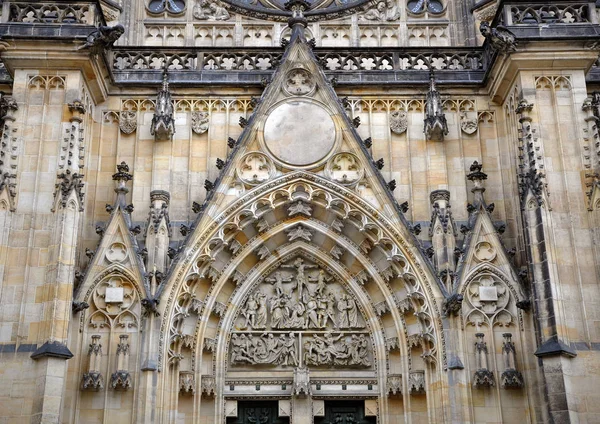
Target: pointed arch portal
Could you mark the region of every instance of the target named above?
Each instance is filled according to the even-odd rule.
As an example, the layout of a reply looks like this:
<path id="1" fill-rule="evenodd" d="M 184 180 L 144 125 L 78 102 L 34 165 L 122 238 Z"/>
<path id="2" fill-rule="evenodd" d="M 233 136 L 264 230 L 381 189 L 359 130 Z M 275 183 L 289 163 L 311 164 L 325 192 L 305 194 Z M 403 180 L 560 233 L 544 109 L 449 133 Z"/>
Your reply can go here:
<path id="1" fill-rule="evenodd" d="M 400 385 L 393 394 L 404 393 L 408 404 L 410 394 L 422 394 L 428 381 L 440 381 L 445 362 L 440 316 L 436 300 L 442 295 L 415 248 L 398 230 L 398 223 L 391 221 L 343 186 L 309 172 L 299 171 L 280 177 L 247 193 L 221 214 L 212 218 L 211 228 L 190 238 L 165 292 L 168 297 L 161 335 L 163 342 L 159 362 L 165 384 L 181 384 L 182 378 L 193 379 L 193 392 L 212 399 L 216 422 L 222 421 L 232 400 L 257 399 L 291 401 L 294 396 L 310 394 L 317 403 L 340 398 L 372 400 L 379 403 L 379 415 L 385 423 L 386 397 L 392 384 Z M 177 393 L 177 387 L 169 387 L 164 393 Z M 410 377 L 398 383 L 399 375 Z"/>

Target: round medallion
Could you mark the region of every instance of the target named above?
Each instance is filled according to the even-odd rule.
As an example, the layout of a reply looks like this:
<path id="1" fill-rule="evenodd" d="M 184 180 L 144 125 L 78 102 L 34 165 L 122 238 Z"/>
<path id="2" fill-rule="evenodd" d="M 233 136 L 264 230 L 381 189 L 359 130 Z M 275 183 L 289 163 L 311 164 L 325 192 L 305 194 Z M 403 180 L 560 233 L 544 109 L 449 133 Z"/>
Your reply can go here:
<path id="1" fill-rule="evenodd" d="M 359 181 L 364 175 L 364 170 L 357 156 L 348 152 L 342 152 L 332 157 L 327 164 L 325 168 L 326 175 L 333 180 L 344 185 L 351 185 Z"/>
<path id="2" fill-rule="evenodd" d="M 284 83 L 284 87 L 285 91 L 292 95 L 305 95 L 313 91 L 315 87 L 315 83 L 311 75 L 307 70 L 299 68 L 295 68 L 288 72 L 286 79 Z"/>
<path id="3" fill-rule="evenodd" d="M 106 257 L 109 262 L 121 262 L 126 259 L 127 255 L 127 250 L 125 245 L 121 243 L 116 242 L 109 247 L 106 252 Z"/>
<path id="4" fill-rule="evenodd" d="M 493 246 L 489 243 L 485 241 L 478 243 L 475 247 L 474 254 L 477 259 L 481 261 L 492 261 L 496 256 L 496 251 Z"/>
<path id="5" fill-rule="evenodd" d="M 293 100 L 282 104 L 276 107 L 267 118 L 264 127 L 264 138 L 266 146 L 272 155 L 277 159 L 286 164 L 294 166 L 308 166 L 316 163 L 327 157 L 334 146 L 336 138 L 336 131 L 334 121 L 324 108 L 312 102 L 303 100 Z"/>
<path id="6" fill-rule="evenodd" d="M 271 160 L 265 155 L 259 152 L 250 152 L 241 159 L 239 164 L 236 168 L 237 176 L 245 183 L 251 185 L 256 185 L 265 182 L 274 176 L 275 172 L 275 168 Z"/>

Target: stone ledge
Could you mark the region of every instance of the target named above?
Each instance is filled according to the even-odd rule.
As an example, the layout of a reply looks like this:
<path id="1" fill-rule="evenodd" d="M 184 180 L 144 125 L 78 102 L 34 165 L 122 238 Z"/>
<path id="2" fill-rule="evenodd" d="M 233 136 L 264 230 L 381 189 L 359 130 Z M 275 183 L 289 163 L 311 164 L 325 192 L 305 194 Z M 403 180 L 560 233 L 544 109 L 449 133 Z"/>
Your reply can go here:
<path id="1" fill-rule="evenodd" d="M 65 344 L 60 343 L 55 341 L 53 342 L 47 341 L 31 355 L 31 358 L 35 360 L 40 359 L 46 357 L 51 357 L 63 359 L 69 359 L 74 356 Z"/>
<path id="2" fill-rule="evenodd" d="M 563 355 L 567 357 L 576 357 L 577 355 L 576 351 L 558 339 L 554 338 L 546 341 L 534 352 L 534 355 L 540 358 L 550 356 L 554 356 Z"/>

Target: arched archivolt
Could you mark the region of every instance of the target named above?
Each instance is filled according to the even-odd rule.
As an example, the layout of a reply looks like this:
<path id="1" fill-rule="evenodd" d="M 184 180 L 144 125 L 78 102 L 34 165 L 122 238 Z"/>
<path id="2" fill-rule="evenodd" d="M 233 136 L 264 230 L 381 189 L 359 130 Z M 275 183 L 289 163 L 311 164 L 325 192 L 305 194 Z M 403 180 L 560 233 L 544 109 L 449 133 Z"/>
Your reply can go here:
<path id="1" fill-rule="evenodd" d="M 399 348 L 400 365 L 396 364 L 394 372 L 406 375 L 416 368 L 428 368 L 429 381 L 440 381 L 445 364 L 441 320 L 436 300 L 442 296 L 414 246 L 407 241 L 398 217 L 388 218 L 372 208 L 352 191 L 312 174 L 299 172 L 284 176 L 247 193 L 227 209 L 204 224 L 202 219 L 197 227 L 203 228 L 188 240 L 185 256 L 180 260 L 163 290 L 166 298 L 161 329 L 160 366 L 163 372 L 164 396 L 170 396 L 170 400 L 164 399 L 170 410 L 176 409 L 176 388 L 171 386 L 178 379 L 173 374 L 181 370 L 181 363 L 190 368 L 185 375 L 212 372 L 212 386 L 220 403 L 228 367 L 216 366 L 228 362 L 230 331 L 247 296 L 273 268 L 300 252 L 335 276 L 355 298 L 367 322 L 377 365 L 374 370 L 379 396 L 387 393 L 390 351 Z M 292 240 L 289 231 L 299 227 L 311 236 Z M 209 392 L 204 382 L 194 381 L 195 393 Z M 222 405 L 218 403 L 214 415 L 222 421 Z M 406 403 L 409 402 L 408 377 L 404 383 Z M 387 403 L 381 400 L 380 413 L 385 414 Z M 408 339 L 419 340 L 411 346 Z"/>

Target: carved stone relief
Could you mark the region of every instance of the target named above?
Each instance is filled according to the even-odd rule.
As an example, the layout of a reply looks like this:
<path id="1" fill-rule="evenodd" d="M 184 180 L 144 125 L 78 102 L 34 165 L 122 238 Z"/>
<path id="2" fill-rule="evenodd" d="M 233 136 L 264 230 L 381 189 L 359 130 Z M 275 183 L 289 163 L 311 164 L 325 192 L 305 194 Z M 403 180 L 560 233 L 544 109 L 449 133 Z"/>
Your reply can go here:
<path id="1" fill-rule="evenodd" d="M 136 131 L 137 127 L 137 113 L 134 111 L 121 111 L 119 115 L 119 126 L 121 131 L 125 134 L 131 134 Z"/>
<path id="2" fill-rule="evenodd" d="M 196 134 L 200 135 L 204 133 L 208 130 L 209 126 L 209 112 L 202 112 L 196 111 L 191 113 L 191 125 L 192 131 Z"/>
<path id="3" fill-rule="evenodd" d="M 407 112 L 403 111 L 394 111 L 390 113 L 390 129 L 393 133 L 397 134 L 401 134 L 406 132 L 408 125 L 408 121 Z"/>
<path id="4" fill-rule="evenodd" d="M 231 16 L 229 12 L 223 7 L 222 3 L 217 0 L 199 0 L 194 7 L 193 12 L 194 18 L 200 20 L 223 21 L 229 20 Z"/>
<path id="5" fill-rule="evenodd" d="M 364 169 L 360 163 L 359 159 L 353 153 L 344 152 L 336 155 L 328 162 L 325 170 L 328 177 L 337 182 L 344 185 L 350 185 L 359 181 L 364 175 Z"/>
<path id="6" fill-rule="evenodd" d="M 478 119 L 476 115 L 474 118 L 469 118 L 467 112 L 460 112 L 460 122 L 461 130 L 466 134 L 470 135 L 475 133 L 478 129 Z"/>
<path id="7" fill-rule="evenodd" d="M 367 10 L 364 14 L 358 18 L 362 20 L 383 22 L 386 21 L 397 21 L 400 17 L 400 13 L 397 2 L 396 0 L 382 0 L 373 7 Z"/>
<path id="8" fill-rule="evenodd" d="M 272 161 L 268 157 L 261 153 L 257 152 L 250 152 L 241 159 L 240 164 L 237 168 L 238 177 L 245 183 L 251 185 L 256 185 L 264 182 L 272 178 L 275 174 L 275 168 Z"/>
<path id="9" fill-rule="evenodd" d="M 291 366 L 305 365 L 310 366 L 335 366 L 368 367 L 372 365 L 370 336 L 364 331 L 365 323 L 354 298 L 346 292 L 343 286 L 317 265 L 299 256 L 280 266 L 266 277 L 247 298 L 236 322 L 230 348 L 232 364 L 257 364 Z"/>
<path id="10" fill-rule="evenodd" d="M 94 303 L 99 310 L 105 314 L 111 317 L 118 315 L 123 311 L 129 309 L 136 300 L 136 292 L 132 283 L 119 277 L 113 277 L 99 284 L 93 294 L 93 299 Z M 90 325 L 97 327 L 96 322 L 93 315 L 90 319 Z"/>

